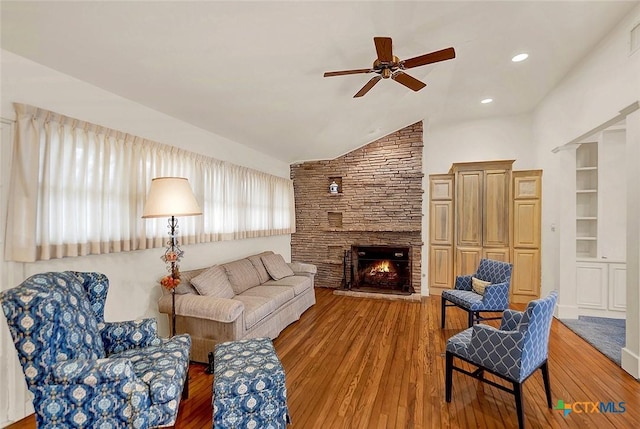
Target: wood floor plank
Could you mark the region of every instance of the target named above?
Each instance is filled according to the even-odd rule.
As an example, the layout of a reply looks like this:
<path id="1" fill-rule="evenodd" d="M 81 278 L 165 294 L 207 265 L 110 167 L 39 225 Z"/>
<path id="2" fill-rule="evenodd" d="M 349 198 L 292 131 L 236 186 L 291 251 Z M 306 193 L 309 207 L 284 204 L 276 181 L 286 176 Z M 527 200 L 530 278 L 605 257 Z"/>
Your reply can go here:
<path id="1" fill-rule="evenodd" d="M 452 403 L 446 403 L 444 397 L 445 345 L 448 338 L 467 327 L 467 314 L 455 308 L 448 308 L 446 328 L 440 329 L 440 297 L 426 297 L 420 302 L 391 301 L 333 295 L 332 290 L 319 288 L 316 292 L 318 303 L 304 313 L 300 320 L 286 328 L 273 343 L 285 369 L 292 429 L 412 429 L 469 428 L 492 429 L 517 428 L 515 406 L 512 395 L 454 372 Z M 535 373 L 524 385 L 525 421 L 528 429 L 557 428 L 636 428 L 640 419 L 640 383 L 555 319 L 552 324 L 549 348 L 549 366 L 553 406 L 560 398 L 567 403 L 586 402 L 625 402 L 626 413 L 571 413 L 565 418 L 561 411 L 548 409 L 541 374 Z M 193 363 L 190 367 L 190 398 L 181 402 L 179 417 L 175 427 L 179 429 L 211 429 L 211 389 L 213 376 L 206 374 L 204 365 Z M 7 427 L 11 429 L 34 429 L 36 420 L 31 416 Z M 498 321 L 489 321 L 494 327 Z"/>

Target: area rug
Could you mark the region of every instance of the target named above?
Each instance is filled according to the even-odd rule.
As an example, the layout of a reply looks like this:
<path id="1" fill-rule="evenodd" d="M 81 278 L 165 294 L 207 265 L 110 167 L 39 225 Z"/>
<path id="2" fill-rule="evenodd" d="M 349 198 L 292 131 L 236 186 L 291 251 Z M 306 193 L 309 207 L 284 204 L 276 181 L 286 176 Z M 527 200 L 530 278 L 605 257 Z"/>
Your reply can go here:
<path id="1" fill-rule="evenodd" d="M 625 343 L 626 320 L 622 319 L 617 319 L 597 317 L 579 316 L 579 319 L 560 319 L 561 322 L 601 352 L 619 365 L 621 364 L 621 350 Z"/>

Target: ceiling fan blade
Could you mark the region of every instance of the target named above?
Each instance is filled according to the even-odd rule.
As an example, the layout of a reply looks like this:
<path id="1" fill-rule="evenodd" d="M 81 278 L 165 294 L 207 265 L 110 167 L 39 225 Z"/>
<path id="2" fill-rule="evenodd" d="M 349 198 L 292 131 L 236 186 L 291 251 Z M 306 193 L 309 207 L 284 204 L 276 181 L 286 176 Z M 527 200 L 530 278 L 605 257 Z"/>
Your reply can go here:
<path id="1" fill-rule="evenodd" d="M 392 39 L 388 37 L 374 37 L 374 43 L 376 48 L 378 60 L 381 62 L 393 62 L 392 43 Z"/>
<path id="2" fill-rule="evenodd" d="M 392 79 L 413 90 L 414 91 L 418 91 L 426 86 L 426 84 L 405 73 L 401 71 L 397 71 L 392 75 Z"/>
<path id="3" fill-rule="evenodd" d="M 370 79 L 360 91 L 354 95 L 354 98 L 361 97 L 367 93 L 376 83 L 382 79 L 382 77 L 378 75 Z"/>
<path id="4" fill-rule="evenodd" d="M 346 75 L 352 74 L 369 73 L 375 71 L 372 69 L 356 69 L 352 70 L 346 70 L 342 71 L 326 72 L 324 73 L 324 77 L 328 77 Z"/>
<path id="5" fill-rule="evenodd" d="M 401 68 L 406 69 L 438 62 L 448 60 L 455 58 L 455 52 L 454 48 L 450 47 L 445 49 L 433 52 L 416 57 L 406 60 L 400 62 Z"/>

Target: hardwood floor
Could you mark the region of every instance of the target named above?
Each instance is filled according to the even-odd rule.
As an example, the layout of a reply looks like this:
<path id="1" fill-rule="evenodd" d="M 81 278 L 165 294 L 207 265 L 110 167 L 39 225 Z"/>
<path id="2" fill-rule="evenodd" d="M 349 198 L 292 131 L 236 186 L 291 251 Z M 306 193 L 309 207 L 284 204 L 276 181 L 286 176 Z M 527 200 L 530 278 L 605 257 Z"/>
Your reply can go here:
<path id="1" fill-rule="evenodd" d="M 446 330 L 440 328 L 440 297 L 428 297 L 420 303 L 369 299 L 333 295 L 330 289 L 317 289 L 317 303 L 275 340 L 274 344 L 286 371 L 289 406 L 293 429 L 328 428 L 396 428 L 518 428 L 512 395 L 454 372 L 452 402 L 448 405 L 444 399 L 444 351 L 446 339 L 466 327 L 466 313 L 458 309 L 448 309 Z M 571 412 L 566 418 L 561 411 L 547 409 L 541 375 L 539 371 L 524 384 L 525 422 L 527 428 L 636 428 L 640 419 L 640 383 L 559 322 L 554 319 L 550 342 L 549 363 L 553 405 L 561 399 L 568 404 L 579 402 L 624 402 L 626 412 L 617 414 L 609 413 Z M 204 365 L 192 364 L 190 370 L 190 398 L 182 402 L 176 429 L 211 428 L 211 392 L 212 376 L 204 373 Z M 33 416 L 8 427 L 12 429 L 35 428 Z"/>

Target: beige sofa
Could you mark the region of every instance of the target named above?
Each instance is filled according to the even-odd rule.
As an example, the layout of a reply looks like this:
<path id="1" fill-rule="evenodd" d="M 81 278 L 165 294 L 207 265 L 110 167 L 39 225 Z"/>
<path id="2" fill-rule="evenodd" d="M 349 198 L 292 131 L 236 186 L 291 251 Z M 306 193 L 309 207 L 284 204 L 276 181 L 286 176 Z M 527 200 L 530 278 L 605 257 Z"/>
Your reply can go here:
<path id="1" fill-rule="evenodd" d="M 176 290 L 175 302 L 176 314 L 176 333 L 190 333 L 192 341 L 191 361 L 208 363 L 208 353 L 213 351 L 215 343 L 239 339 L 263 337 L 276 338 L 285 327 L 299 319 L 302 313 L 315 303 L 314 278 L 317 270 L 315 265 L 296 262 L 286 263 L 281 255 L 270 252 L 265 252 L 245 258 L 219 265 L 181 273 L 181 283 Z M 171 317 L 172 306 L 170 293 L 165 292 L 159 301 L 159 311 Z"/>

